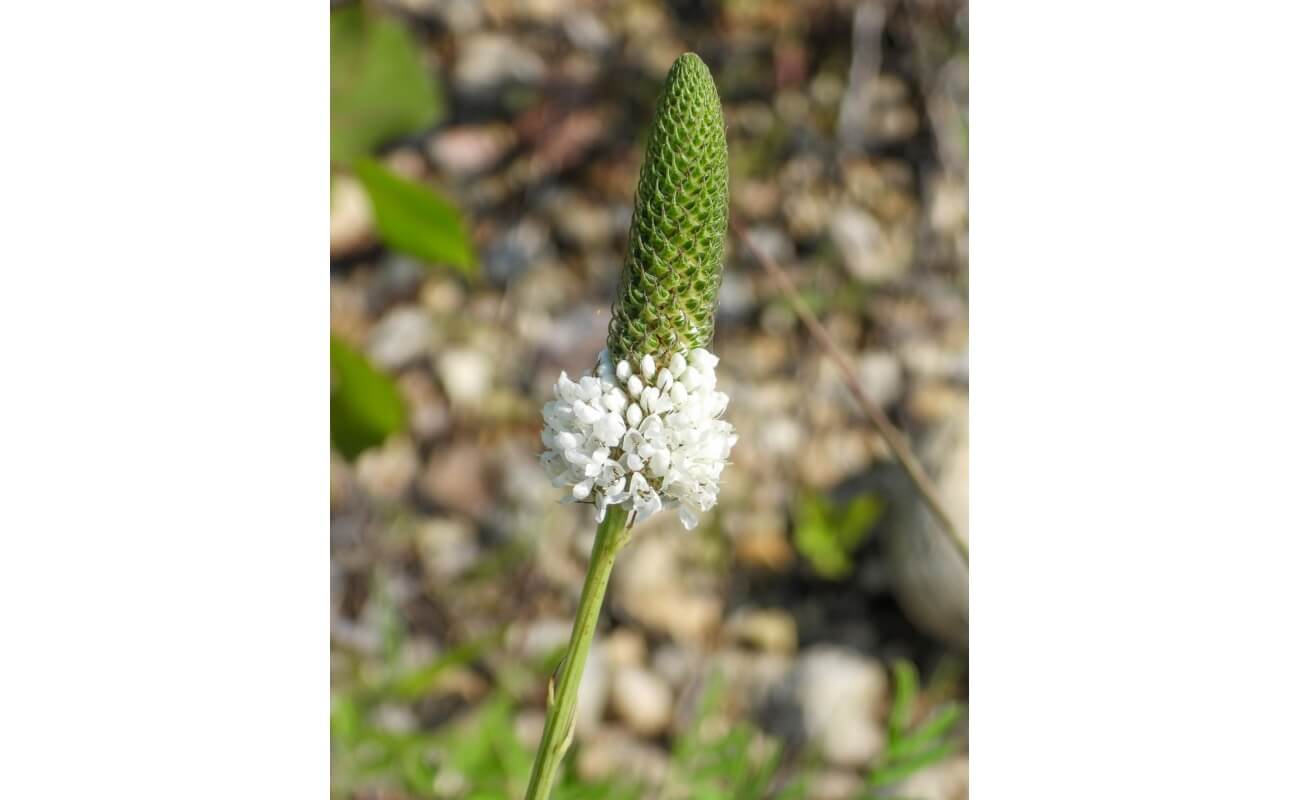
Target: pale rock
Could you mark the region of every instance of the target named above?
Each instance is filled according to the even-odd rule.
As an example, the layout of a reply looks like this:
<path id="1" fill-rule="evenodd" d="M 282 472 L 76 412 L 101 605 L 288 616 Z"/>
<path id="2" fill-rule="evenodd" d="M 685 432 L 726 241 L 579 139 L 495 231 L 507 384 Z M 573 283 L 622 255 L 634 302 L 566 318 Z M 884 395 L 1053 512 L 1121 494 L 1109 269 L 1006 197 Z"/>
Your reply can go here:
<path id="1" fill-rule="evenodd" d="M 828 489 L 854 474 L 866 470 L 871 460 L 870 439 L 862 432 L 847 432 L 840 430 L 819 435 L 808 440 L 798 453 L 798 464 L 801 476 L 808 486 L 820 489 Z"/>
<path id="2" fill-rule="evenodd" d="M 466 573 L 478 562 L 481 553 L 474 526 L 462 519 L 450 517 L 428 518 L 417 525 L 415 537 L 417 549 L 425 570 L 430 576 L 441 579 L 454 579 Z"/>
<path id="3" fill-rule="evenodd" d="M 716 668 L 723 677 L 732 699 L 746 707 L 777 697 L 783 692 L 791 680 L 792 658 L 784 653 L 744 651 L 733 647 L 718 652 L 710 661 L 710 668 Z"/>
<path id="4" fill-rule="evenodd" d="M 888 408 L 898 402 L 901 397 L 904 386 L 904 378 L 902 366 L 897 357 L 887 350 L 872 350 L 863 354 L 858 362 L 858 373 L 867 396 L 879 407 Z"/>
<path id="5" fill-rule="evenodd" d="M 755 226 L 749 230 L 749 238 L 751 243 L 760 254 L 776 262 L 780 265 L 788 263 L 794 259 L 795 252 L 793 244 L 788 237 L 780 228 L 772 226 Z"/>
<path id="6" fill-rule="evenodd" d="M 751 219 L 763 219 L 775 215 L 780 208 L 783 195 L 781 188 L 776 181 L 740 180 L 735 188 L 733 201 L 738 209 Z"/>
<path id="7" fill-rule="evenodd" d="M 356 476 L 359 484 L 373 497 L 394 501 L 401 499 L 413 481 L 419 466 L 419 459 L 411 442 L 405 436 L 390 436 L 381 447 L 368 449 L 359 455 L 356 464 Z"/>
<path id="8" fill-rule="evenodd" d="M 652 657 L 651 664 L 653 671 L 664 678 L 673 687 L 680 690 L 692 677 L 698 666 L 698 657 L 677 645 L 669 643 L 661 646 L 656 649 Z"/>
<path id="9" fill-rule="evenodd" d="M 647 650 L 647 645 L 644 637 L 636 631 L 627 627 L 620 627 L 610 632 L 602 641 L 601 646 L 604 656 L 613 668 L 639 666 L 645 662 Z"/>
<path id="10" fill-rule="evenodd" d="M 542 618 L 518 625 L 512 626 L 507 635 L 506 645 L 509 650 L 518 652 L 525 659 L 534 660 L 548 658 L 567 646 L 573 625 L 572 620 L 557 618 Z"/>
<path id="11" fill-rule="evenodd" d="M 798 639 L 796 622 L 788 612 L 780 609 L 756 609 L 742 608 L 733 613 L 727 622 L 725 628 L 728 635 L 736 642 L 754 647 L 765 652 L 791 654 L 797 650 Z"/>
<path id="12" fill-rule="evenodd" d="M 897 796 L 917 800 L 964 800 L 968 797 L 969 777 L 969 762 L 967 757 L 961 756 L 927 766 L 909 776 L 895 788 Z"/>
<path id="13" fill-rule="evenodd" d="M 575 717 L 576 735 L 584 740 L 595 734 L 599 729 L 608 703 L 610 687 L 610 662 L 603 647 L 595 646 L 589 651 L 588 659 L 579 685 Z"/>
<path id="14" fill-rule="evenodd" d="M 453 34 L 461 35 L 478 29 L 483 26 L 484 6 L 479 0 L 395 0 L 398 7 L 416 16 L 441 20 Z"/>
<path id="15" fill-rule="evenodd" d="M 889 234 L 870 214 L 856 207 L 845 205 L 836 209 L 830 218 L 829 227 L 831 239 L 838 251 L 848 272 L 859 280 L 872 283 L 889 281 L 901 277 L 909 267 L 911 250 Z"/>
<path id="16" fill-rule="evenodd" d="M 499 33 L 478 33 L 465 38 L 460 42 L 459 54 L 453 70 L 454 81 L 463 91 L 480 92 L 491 90 L 511 81 L 526 84 L 536 83 L 544 74 L 546 66 L 542 58 L 510 36 Z"/>
<path id="17" fill-rule="evenodd" d="M 843 767 L 861 767 L 866 765 L 884 748 L 886 737 L 883 722 L 888 710 L 888 680 L 884 667 L 878 662 L 864 657 L 853 651 L 834 646 L 822 645 L 806 651 L 798 660 L 794 677 L 795 694 L 802 710 L 804 728 L 830 764 Z"/>
<path id="18" fill-rule="evenodd" d="M 420 302 L 424 307 L 437 316 L 449 316 L 459 313 L 465 306 L 465 291 L 456 280 L 429 278 L 425 283 L 420 293 Z"/>
<path id="19" fill-rule="evenodd" d="M 797 191 L 783 198 L 782 209 L 785 215 L 789 230 L 794 237 L 801 240 L 815 236 L 825 229 L 831 219 L 832 210 L 827 187 L 819 182 L 814 188 Z"/>
<path id="20" fill-rule="evenodd" d="M 747 567 L 775 572 L 783 572 L 795 562 L 795 553 L 784 530 L 770 527 L 762 527 L 747 531 L 736 538 L 734 550 L 738 562 Z"/>
<path id="21" fill-rule="evenodd" d="M 626 732 L 616 728 L 604 727 L 585 741 L 579 749 L 575 760 L 577 773 L 582 780 L 595 781 L 607 779 L 616 775 L 650 785 L 660 785 L 668 774 L 669 764 L 667 755 L 659 748 L 640 741 Z"/>
<path id="22" fill-rule="evenodd" d="M 759 447 L 770 453 L 775 457 L 788 457 L 797 452 L 805 439 L 806 434 L 802 427 L 793 417 L 783 415 L 768 420 L 766 425 L 759 432 Z"/>
<path id="23" fill-rule="evenodd" d="M 543 737 L 546 716 L 543 710 L 530 708 L 519 709 L 516 715 L 513 727 L 515 735 L 521 746 L 530 751 L 536 751 Z"/>
<path id="24" fill-rule="evenodd" d="M 432 785 L 432 793 L 434 797 L 443 798 L 459 797 L 465 794 L 472 786 L 466 776 L 452 765 L 443 763 L 438 769 Z"/>
<path id="25" fill-rule="evenodd" d="M 419 724 L 415 715 L 409 707 L 389 702 L 385 702 L 375 708 L 371 715 L 371 724 L 377 729 L 386 733 L 401 734 L 408 734 L 416 730 Z"/>
<path id="26" fill-rule="evenodd" d="M 516 134 L 510 126 L 498 122 L 484 125 L 462 126 L 445 129 L 429 142 L 427 150 L 431 160 L 440 170 L 450 175 L 464 178 L 484 172 L 497 164 L 510 150 L 516 142 Z"/>
<path id="27" fill-rule="evenodd" d="M 595 202 L 577 192 L 564 190 L 551 193 L 547 198 L 545 205 L 549 216 L 558 232 L 564 239 L 577 245 L 585 251 L 598 250 L 609 243 L 615 230 L 615 222 L 609 207 L 605 204 Z"/>
<path id="28" fill-rule="evenodd" d="M 398 307 L 387 313 L 371 330 L 366 351 L 373 362 L 383 368 L 395 371 L 424 355 L 428 350 L 433 340 L 433 327 L 427 313 L 416 307 Z"/>
<path id="29" fill-rule="evenodd" d="M 726 531 L 733 541 L 735 556 L 739 563 L 751 568 L 774 571 L 780 571 L 790 566 L 794 559 L 794 551 L 790 544 L 787 530 L 788 522 L 784 510 L 772 507 L 738 508 L 725 515 L 723 523 Z"/>
<path id="30" fill-rule="evenodd" d="M 407 418 L 410 432 L 418 441 L 427 442 L 448 431 L 453 423 L 445 400 L 434 384 L 432 376 L 422 370 L 406 370 L 398 376 L 397 383 L 407 409 Z"/>
<path id="31" fill-rule="evenodd" d="M 612 36 L 600 18 L 586 9 L 564 15 L 563 28 L 566 35 L 574 46 L 580 49 L 595 51 L 604 51 L 612 44 Z"/>
<path id="32" fill-rule="evenodd" d="M 928 212 L 930 224 L 937 232 L 958 236 L 965 234 L 968 222 L 968 212 L 967 187 L 964 181 L 954 176 L 945 175 L 942 179 L 936 181 L 933 185 L 929 200 L 929 208 Z"/>
<path id="33" fill-rule="evenodd" d="M 330 283 L 330 333 L 340 337 L 354 346 L 364 341 L 370 325 L 365 289 L 355 283 L 333 280 Z"/>
<path id="34" fill-rule="evenodd" d="M 339 257 L 366 247 L 374 241 L 372 209 L 369 198 L 362 184 L 353 177 L 340 175 L 333 179 L 330 198 L 330 257 Z"/>
<path id="35" fill-rule="evenodd" d="M 643 667 L 623 667 L 616 671 L 613 678 L 611 694 L 611 703 L 614 710 L 630 729 L 641 736 L 655 736 L 666 731 L 672 719 L 673 697 L 671 688 L 663 678 Z"/>
<path id="36" fill-rule="evenodd" d="M 442 352 L 437 359 L 437 374 L 448 397 L 455 406 L 472 407 L 481 402 L 490 388 L 492 380 L 492 362 L 486 354 L 472 348 L 451 348 Z"/>
<path id="37" fill-rule="evenodd" d="M 874 145 L 901 141 L 911 137 L 918 131 L 920 120 L 916 110 L 911 106 L 907 86 L 900 77 L 883 73 L 870 85 L 868 93 L 871 110 L 866 128 L 867 140 Z"/>
<path id="38" fill-rule="evenodd" d="M 722 614 L 722 601 L 720 597 L 685 585 L 680 574 L 674 537 L 645 537 L 625 551 L 620 561 L 620 569 L 615 572 L 615 594 L 621 606 L 634 618 L 647 628 L 667 634 L 679 643 L 698 644 L 707 641 L 720 625 Z"/>
<path id="39" fill-rule="evenodd" d="M 809 800 L 856 800 L 862 796 L 864 782 L 862 776 L 852 771 L 831 769 L 819 772 L 813 776 L 809 784 L 808 795 Z"/>

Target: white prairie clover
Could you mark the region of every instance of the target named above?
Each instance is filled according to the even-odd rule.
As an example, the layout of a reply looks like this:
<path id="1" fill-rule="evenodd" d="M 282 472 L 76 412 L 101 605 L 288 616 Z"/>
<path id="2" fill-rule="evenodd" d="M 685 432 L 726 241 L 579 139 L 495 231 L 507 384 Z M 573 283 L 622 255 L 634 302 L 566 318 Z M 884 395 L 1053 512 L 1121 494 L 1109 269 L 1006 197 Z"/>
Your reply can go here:
<path id="1" fill-rule="evenodd" d="M 555 387 L 555 399 L 544 406 L 543 465 L 556 486 L 568 488 L 567 501 L 594 504 L 599 523 L 568 649 L 550 688 L 546 723 L 525 800 L 547 799 L 573 734 L 578 687 L 615 557 L 630 535 L 629 526 L 663 508 L 675 508 L 684 526 L 691 529 L 716 502 L 722 470 L 736 438 L 732 426 L 720 419 L 729 399 L 715 387 L 717 359 L 710 351 L 727 224 L 728 183 L 726 142 L 720 102 L 708 67 L 690 52 L 673 63 L 658 101 L 637 188 L 627 253 L 611 315 L 607 350 L 601 352 L 593 372 L 574 381 L 562 373 Z"/>

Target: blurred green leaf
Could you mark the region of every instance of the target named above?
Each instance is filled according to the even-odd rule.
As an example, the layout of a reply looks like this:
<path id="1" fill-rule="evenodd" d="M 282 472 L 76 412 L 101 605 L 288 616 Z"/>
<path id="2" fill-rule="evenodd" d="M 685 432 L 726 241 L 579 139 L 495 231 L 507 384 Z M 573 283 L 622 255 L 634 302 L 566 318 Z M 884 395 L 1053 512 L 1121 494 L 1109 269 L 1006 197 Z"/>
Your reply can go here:
<path id="1" fill-rule="evenodd" d="M 468 275 L 476 274 L 476 263 L 472 246 L 455 206 L 426 186 L 403 179 L 372 160 L 360 160 L 354 167 L 371 200 L 377 228 L 380 236 L 387 245 L 428 262 L 449 265 Z"/>
<path id="2" fill-rule="evenodd" d="M 417 49 L 405 27 L 399 21 L 380 15 L 367 15 L 360 5 L 350 5 L 331 11 L 331 159 L 346 164 L 371 153 L 383 142 L 430 127 L 441 115 L 441 101 L 436 84 L 420 61 Z"/>
<path id="3" fill-rule="evenodd" d="M 828 500 L 809 493 L 801 498 L 796 510 L 795 547 L 820 576 L 831 579 L 842 579 L 852 570 L 852 553 L 866 538 L 884 510 L 883 501 L 875 495 L 865 495 L 857 497 L 843 507 L 837 507 Z"/>
<path id="4" fill-rule="evenodd" d="M 955 748 L 955 742 L 947 741 L 910 758 L 887 763 L 873 770 L 867 780 L 867 786 L 874 788 L 879 788 L 900 782 L 928 765 L 938 762 L 952 753 Z"/>
<path id="5" fill-rule="evenodd" d="M 889 716 L 888 729 L 889 742 L 892 745 L 902 740 L 915 712 L 915 701 L 919 681 L 916 668 L 908 661 L 900 659 L 893 664 L 894 680 L 894 699 Z"/>
<path id="6" fill-rule="evenodd" d="M 449 669 L 468 664 L 478 657 L 486 647 L 499 641 L 500 634 L 492 634 L 458 646 L 427 664 L 399 676 L 381 690 L 381 695 L 391 695 L 404 700 L 414 700 L 429 692 L 436 684 L 437 680 Z"/>
<path id="7" fill-rule="evenodd" d="M 871 769 L 864 784 L 863 793 L 859 795 L 859 800 L 873 800 L 894 794 L 880 794 L 874 791 L 898 783 L 925 767 L 943 759 L 956 750 L 957 742 L 950 734 L 965 710 L 963 703 L 951 702 L 940 706 L 925 722 L 914 728 L 912 724 L 921 690 L 918 673 L 914 665 L 904 659 L 893 663 L 894 697 L 888 721 L 888 743 L 885 751 Z"/>
<path id="8" fill-rule="evenodd" d="M 336 738 L 347 741 L 355 740 L 361 729 L 361 712 L 353 699 L 345 695 L 333 697 L 331 712 L 331 732 Z"/>
<path id="9" fill-rule="evenodd" d="M 899 757 L 909 756 L 947 735 L 952 729 L 961 716 L 964 708 L 958 703 L 949 703 L 942 707 L 924 724 L 902 742 L 894 749 Z"/>
<path id="10" fill-rule="evenodd" d="M 355 459 L 362 451 L 382 443 L 389 435 L 405 430 L 405 410 L 398 390 L 392 379 L 369 363 L 365 357 L 336 336 L 330 336 L 331 387 L 331 442 L 347 459 Z"/>
<path id="11" fill-rule="evenodd" d="M 726 685 L 720 672 L 714 671 L 704 685 L 692 722 L 673 742 L 668 784 L 684 794 L 675 795 L 701 800 L 761 800 L 770 796 L 784 756 L 783 748 L 775 742 L 761 742 L 757 728 L 745 721 L 732 722 L 719 733 L 704 735 L 704 723 L 719 715 Z M 801 789 L 788 783 L 780 797 L 802 797 Z"/>

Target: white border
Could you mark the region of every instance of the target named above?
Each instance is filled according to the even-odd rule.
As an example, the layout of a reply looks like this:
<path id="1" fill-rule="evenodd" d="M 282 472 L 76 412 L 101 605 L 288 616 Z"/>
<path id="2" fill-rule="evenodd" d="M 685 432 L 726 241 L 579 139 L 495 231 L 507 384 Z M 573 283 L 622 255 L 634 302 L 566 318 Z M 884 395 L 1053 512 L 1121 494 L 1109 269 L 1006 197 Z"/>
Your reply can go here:
<path id="1" fill-rule="evenodd" d="M 977 3 L 972 10 L 972 641 L 972 777 L 974 798 L 1263 797 L 1294 793 L 1295 720 L 1300 709 L 1296 623 L 1300 528 L 1295 511 L 1299 441 L 1295 371 L 1300 333 L 1297 231 L 1300 152 L 1294 6 L 1274 3 L 1034 3 Z"/>
<path id="2" fill-rule="evenodd" d="M 0 578 L 4 660 L 0 675 L 0 796 L 321 797 L 328 792 L 326 349 L 327 8 L 251 2 L 217 7 L 159 3 L 22 4 L 8 10 L 0 38 L 3 257 Z M 1296 15 L 1289 4 L 1003 2 L 972 9 L 973 798 L 1247 797 L 1283 795 L 1294 786 L 1297 546 L 1296 497 L 1297 194 Z"/>
<path id="3" fill-rule="evenodd" d="M 327 412 L 328 12 L 326 4 L 26 3 L 7 9 L 0 35 L 1 152 L 5 165 L 0 211 L 4 235 L 0 322 L 0 460 L 0 616 L 0 797 L 326 797 L 328 792 L 328 511 Z"/>

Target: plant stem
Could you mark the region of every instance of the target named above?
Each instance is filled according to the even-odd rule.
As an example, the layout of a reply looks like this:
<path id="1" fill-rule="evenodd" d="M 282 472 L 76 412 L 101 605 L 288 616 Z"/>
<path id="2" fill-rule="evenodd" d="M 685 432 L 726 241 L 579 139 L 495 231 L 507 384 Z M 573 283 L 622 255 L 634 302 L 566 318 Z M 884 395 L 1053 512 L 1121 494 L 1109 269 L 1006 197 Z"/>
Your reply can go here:
<path id="1" fill-rule="evenodd" d="M 620 506 L 612 506 L 607 509 L 605 518 L 598 528 L 568 648 L 558 671 L 558 681 L 553 677 L 548 689 L 548 706 L 546 722 L 526 795 L 526 800 L 547 800 L 573 737 L 579 686 L 616 556 L 628 538 L 627 520 L 628 512 Z"/>

